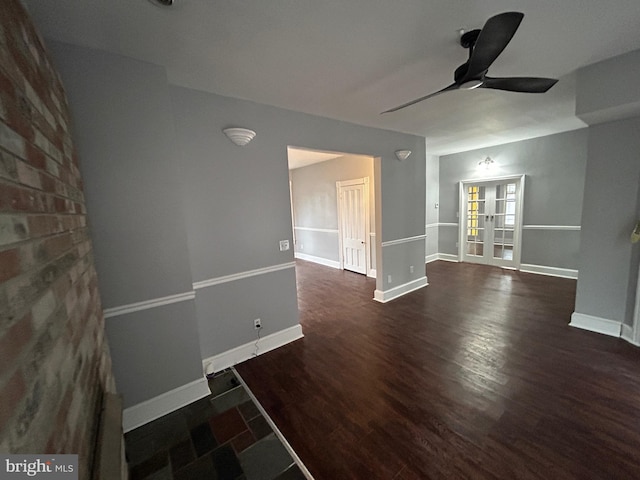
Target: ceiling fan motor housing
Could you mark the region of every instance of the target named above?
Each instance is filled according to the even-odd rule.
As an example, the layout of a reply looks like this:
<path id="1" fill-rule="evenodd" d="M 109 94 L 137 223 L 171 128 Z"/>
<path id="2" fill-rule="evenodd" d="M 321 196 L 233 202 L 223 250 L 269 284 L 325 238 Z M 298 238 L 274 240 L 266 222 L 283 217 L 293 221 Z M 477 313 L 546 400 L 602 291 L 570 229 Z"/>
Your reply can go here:
<path id="1" fill-rule="evenodd" d="M 475 45 L 481 31 L 480 29 L 475 29 L 462 33 L 460 39 L 460 43 L 462 47 L 469 50 L 469 59 L 470 59 Z M 462 82 L 468 71 L 468 61 L 456 68 L 454 75 L 454 81 L 458 83 Z"/>
<path id="2" fill-rule="evenodd" d="M 479 35 L 481 31 L 480 29 L 475 29 L 466 32 L 462 34 L 460 38 L 460 42 L 461 46 L 468 49 L 472 49 L 476 42 Z"/>

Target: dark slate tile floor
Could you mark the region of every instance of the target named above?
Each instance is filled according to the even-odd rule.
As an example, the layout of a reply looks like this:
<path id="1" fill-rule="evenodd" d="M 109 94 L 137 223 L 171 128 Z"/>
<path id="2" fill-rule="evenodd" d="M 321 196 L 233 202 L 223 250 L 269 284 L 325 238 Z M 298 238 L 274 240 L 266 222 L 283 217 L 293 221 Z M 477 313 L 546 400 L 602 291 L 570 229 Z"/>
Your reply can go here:
<path id="1" fill-rule="evenodd" d="M 304 480 L 305 476 L 295 463 L 232 370 L 224 370 L 209 380 L 211 395 L 125 434 L 125 445 L 131 480 Z"/>

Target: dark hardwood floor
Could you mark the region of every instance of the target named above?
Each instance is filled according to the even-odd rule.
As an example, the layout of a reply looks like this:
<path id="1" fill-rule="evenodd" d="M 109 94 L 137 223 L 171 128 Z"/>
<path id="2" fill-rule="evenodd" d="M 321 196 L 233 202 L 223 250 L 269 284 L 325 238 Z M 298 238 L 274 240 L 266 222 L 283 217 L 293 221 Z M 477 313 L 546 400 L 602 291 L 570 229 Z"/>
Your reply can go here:
<path id="1" fill-rule="evenodd" d="M 477 265 L 435 262 L 426 266 L 430 286 L 383 305 L 372 300 L 375 282 L 370 278 L 297 260 L 299 304 L 305 338 L 237 366 L 239 372 L 316 480 L 355 479 L 640 479 L 640 350 L 618 339 L 568 327 L 573 308 L 576 281 L 530 274 Z"/>

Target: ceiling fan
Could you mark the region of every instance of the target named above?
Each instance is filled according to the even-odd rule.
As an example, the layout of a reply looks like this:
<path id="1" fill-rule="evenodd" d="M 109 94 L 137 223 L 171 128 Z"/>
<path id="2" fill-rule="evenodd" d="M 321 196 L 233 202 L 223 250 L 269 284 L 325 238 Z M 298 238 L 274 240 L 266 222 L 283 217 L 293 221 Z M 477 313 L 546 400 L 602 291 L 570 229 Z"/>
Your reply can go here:
<path id="1" fill-rule="evenodd" d="M 488 69 L 512 39 L 525 14 L 518 12 L 505 12 L 489 18 L 482 29 L 471 30 L 463 33 L 460 39 L 461 46 L 469 50 L 469 57 L 467 61 L 456 69 L 454 75 L 454 83 L 438 91 L 385 111 L 381 113 L 391 113 L 425 100 L 445 92 L 459 89 L 468 90 L 478 88 L 484 88 L 529 93 L 543 93 L 549 90 L 558 80 L 554 79 L 534 77 L 510 77 L 502 78 L 490 77 L 486 75 Z"/>

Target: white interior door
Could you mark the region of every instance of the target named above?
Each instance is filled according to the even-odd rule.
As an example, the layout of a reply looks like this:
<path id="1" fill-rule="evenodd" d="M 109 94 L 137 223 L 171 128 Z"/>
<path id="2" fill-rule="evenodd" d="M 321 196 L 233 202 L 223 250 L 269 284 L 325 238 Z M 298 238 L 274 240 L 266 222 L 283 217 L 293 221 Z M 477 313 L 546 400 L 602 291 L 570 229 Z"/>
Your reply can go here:
<path id="1" fill-rule="evenodd" d="M 368 205 L 368 178 L 337 182 L 341 258 L 342 268 L 366 275 L 368 267 L 368 220 L 369 216 Z"/>
<path id="2" fill-rule="evenodd" d="M 521 228 L 523 181 L 523 177 L 512 178 L 487 181 L 470 181 L 461 183 L 460 201 L 462 218 L 459 247 L 462 261 L 487 264 L 505 267 L 519 268 L 520 262 Z"/>

